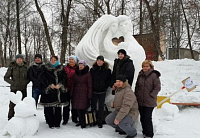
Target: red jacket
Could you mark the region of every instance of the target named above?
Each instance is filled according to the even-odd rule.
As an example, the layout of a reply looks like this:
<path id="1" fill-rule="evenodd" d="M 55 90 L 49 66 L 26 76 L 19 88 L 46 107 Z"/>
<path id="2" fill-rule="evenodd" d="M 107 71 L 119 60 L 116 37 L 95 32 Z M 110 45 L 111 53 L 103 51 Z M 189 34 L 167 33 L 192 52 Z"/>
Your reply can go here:
<path id="1" fill-rule="evenodd" d="M 68 92 L 70 92 L 72 83 L 72 76 L 74 75 L 76 67 L 77 67 L 77 65 L 73 66 L 73 67 L 68 64 L 66 64 L 68 65 L 64 67 L 66 68 L 64 68 L 67 75 L 68 80 L 67 81 L 67 88 Z"/>

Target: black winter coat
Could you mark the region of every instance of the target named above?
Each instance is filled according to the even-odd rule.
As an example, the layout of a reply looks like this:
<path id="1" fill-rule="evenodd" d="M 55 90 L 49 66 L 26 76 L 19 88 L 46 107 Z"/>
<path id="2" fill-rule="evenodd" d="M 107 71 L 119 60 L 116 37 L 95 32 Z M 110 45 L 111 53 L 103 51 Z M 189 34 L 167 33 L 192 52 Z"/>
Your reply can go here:
<path id="1" fill-rule="evenodd" d="M 112 78 L 111 87 L 112 87 L 116 80 L 116 77 L 120 74 L 125 75 L 127 80 L 128 80 L 128 83 L 132 86 L 133 79 L 134 77 L 135 69 L 133 63 L 133 62 L 130 58 L 129 56 L 125 56 L 122 60 L 119 59 L 115 59 L 114 62 L 113 70 L 112 74 Z"/>
<path id="2" fill-rule="evenodd" d="M 105 61 L 102 67 L 99 67 L 96 62 L 92 65 L 94 66 L 90 69 L 90 72 L 92 76 L 92 83 L 93 93 L 99 94 L 103 92 L 104 93 L 105 93 L 110 84 L 111 78 L 111 71 L 108 66 L 108 63 L 106 62 Z"/>
<path id="3" fill-rule="evenodd" d="M 34 63 L 33 65 L 29 67 L 28 73 L 29 77 L 29 80 L 32 81 L 33 85 L 32 87 L 34 88 L 41 89 L 41 80 L 42 80 L 41 76 L 45 69 L 45 64 L 44 63 L 38 64 Z"/>
<path id="4" fill-rule="evenodd" d="M 68 104 L 68 100 L 67 85 L 67 76 L 64 69 L 62 65 L 59 65 L 55 68 L 53 68 L 49 63 L 45 66 L 45 70 L 43 74 L 42 75 L 42 90 L 41 99 L 40 101 L 42 105 L 47 106 L 51 106 L 62 105 L 67 106 Z M 58 89 L 51 89 L 50 86 L 52 84 L 56 85 L 59 84 L 61 85 L 61 88 L 57 90 Z"/>

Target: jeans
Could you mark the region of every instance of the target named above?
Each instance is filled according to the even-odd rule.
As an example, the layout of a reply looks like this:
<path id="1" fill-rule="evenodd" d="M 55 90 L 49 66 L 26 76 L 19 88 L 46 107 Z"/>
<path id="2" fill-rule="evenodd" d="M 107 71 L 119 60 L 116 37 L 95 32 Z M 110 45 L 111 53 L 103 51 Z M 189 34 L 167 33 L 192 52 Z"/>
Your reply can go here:
<path id="1" fill-rule="evenodd" d="M 37 88 L 32 88 L 32 97 L 35 99 L 36 103 L 36 108 L 37 106 L 40 93 L 41 95 L 41 90 Z"/>

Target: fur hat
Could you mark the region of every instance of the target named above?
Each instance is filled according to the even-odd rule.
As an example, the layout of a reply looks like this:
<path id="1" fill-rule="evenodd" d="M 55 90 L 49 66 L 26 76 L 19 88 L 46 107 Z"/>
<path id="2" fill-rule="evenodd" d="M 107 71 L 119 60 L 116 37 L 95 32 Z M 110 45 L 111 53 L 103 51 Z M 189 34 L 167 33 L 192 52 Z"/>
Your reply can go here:
<path id="1" fill-rule="evenodd" d="M 78 64 L 84 64 L 82 65 L 87 66 L 87 62 L 84 60 L 80 60 Z"/>
<path id="2" fill-rule="evenodd" d="M 34 59 L 38 57 L 39 58 L 42 60 L 42 55 L 40 54 L 36 54 L 34 58 Z"/>
<path id="3" fill-rule="evenodd" d="M 117 53 L 119 56 L 119 52 L 120 53 L 124 54 L 125 57 L 127 54 L 125 50 L 124 49 L 120 49 Z"/>
<path id="4" fill-rule="evenodd" d="M 24 59 L 24 56 L 21 54 L 19 54 L 15 56 L 15 59 L 22 58 L 20 59 Z"/>
<path id="5" fill-rule="evenodd" d="M 104 61 L 104 57 L 101 55 L 97 57 L 97 60 L 101 60 Z"/>
<path id="6" fill-rule="evenodd" d="M 121 80 L 119 81 L 125 82 L 126 80 L 126 76 L 121 74 L 119 74 L 116 78 L 116 80 Z"/>

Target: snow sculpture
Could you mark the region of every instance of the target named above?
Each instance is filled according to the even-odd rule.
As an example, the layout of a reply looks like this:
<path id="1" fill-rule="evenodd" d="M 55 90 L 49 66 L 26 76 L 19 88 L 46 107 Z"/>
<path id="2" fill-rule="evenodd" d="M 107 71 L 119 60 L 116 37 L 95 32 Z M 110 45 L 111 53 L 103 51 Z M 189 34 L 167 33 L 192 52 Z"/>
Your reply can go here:
<path id="1" fill-rule="evenodd" d="M 39 122 L 36 116 L 35 117 L 36 111 L 35 100 L 31 97 L 27 97 L 22 100 L 24 101 L 21 101 L 22 97 L 22 93 L 20 92 L 15 93 L 17 94 L 11 93 L 10 92 L 9 97 L 12 102 L 16 104 L 15 108 L 14 109 L 15 113 L 14 117 L 10 119 L 6 125 L 3 130 L 3 135 L 5 135 L 10 134 L 11 138 L 21 137 L 26 136 L 31 136 L 35 134 L 39 127 Z"/>
<path id="2" fill-rule="evenodd" d="M 138 74 L 141 69 L 141 65 L 142 63 L 145 59 L 146 58 L 145 53 L 143 48 L 135 39 L 132 35 L 133 35 L 133 26 L 131 22 L 131 20 L 128 16 L 122 15 L 115 17 L 111 15 L 104 15 L 96 21 L 91 27 L 79 43 L 76 48 L 75 52 L 79 59 L 83 59 L 87 61 L 87 62 L 91 67 L 94 62 L 95 62 L 96 58 L 98 55 L 102 55 L 105 57 L 105 61 L 106 61 L 110 64 L 111 70 L 112 68 L 114 63 L 114 59 L 117 58 L 117 51 L 120 49 L 125 49 L 133 61 L 135 66 L 135 77 L 136 79 Z M 112 40 L 116 39 L 119 43 L 114 43 Z"/>
<path id="3" fill-rule="evenodd" d="M 173 105 L 168 103 L 164 103 L 161 108 L 161 113 L 163 116 L 165 120 L 172 120 L 178 115 L 179 111 L 178 107 L 175 105 Z"/>

